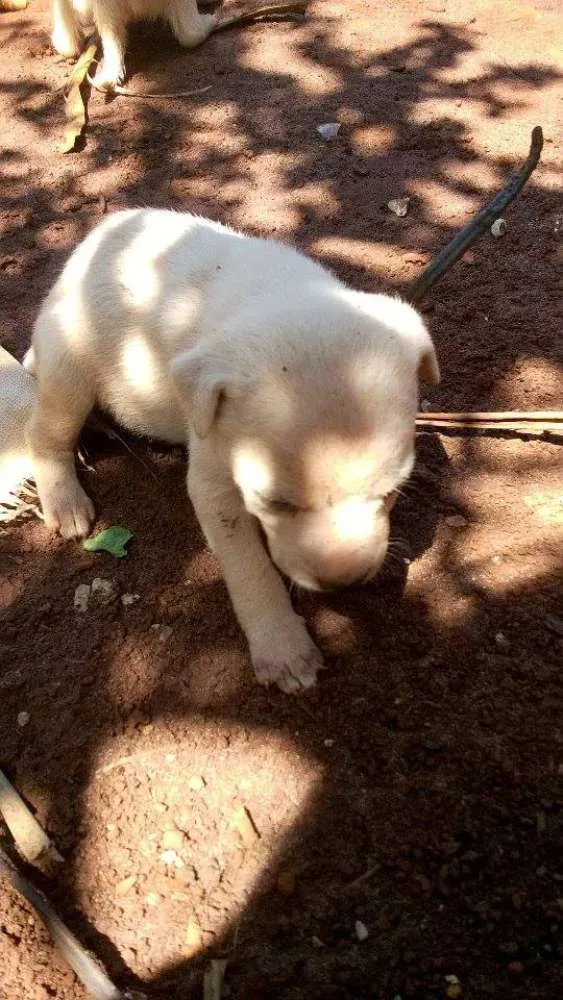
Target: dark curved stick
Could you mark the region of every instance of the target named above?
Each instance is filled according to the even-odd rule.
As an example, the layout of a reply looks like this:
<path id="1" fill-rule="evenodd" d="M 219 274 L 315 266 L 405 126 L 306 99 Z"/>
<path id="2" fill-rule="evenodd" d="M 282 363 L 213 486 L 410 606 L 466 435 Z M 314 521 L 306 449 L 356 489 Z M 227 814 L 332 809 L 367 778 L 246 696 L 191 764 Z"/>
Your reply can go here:
<path id="1" fill-rule="evenodd" d="M 29 880 L 20 873 L 0 847 L 0 876 L 4 876 L 14 889 L 24 897 L 41 917 L 55 944 L 60 952 L 94 1000 L 126 1000 L 128 994 L 121 991 L 114 985 L 98 962 L 94 960 L 58 916 L 45 896 L 35 888 Z"/>
<path id="2" fill-rule="evenodd" d="M 460 231 L 433 260 L 418 278 L 411 284 L 406 294 L 407 300 L 414 304 L 418 303 L 428 291 L 502 213 L 519 193 L 538 164 L 543 146 L 543 134 L 541 126 L 536 126 L 532 131 L 529 155 L 519 171 L 514 174 L 504 189 L 467 224 Z"/>

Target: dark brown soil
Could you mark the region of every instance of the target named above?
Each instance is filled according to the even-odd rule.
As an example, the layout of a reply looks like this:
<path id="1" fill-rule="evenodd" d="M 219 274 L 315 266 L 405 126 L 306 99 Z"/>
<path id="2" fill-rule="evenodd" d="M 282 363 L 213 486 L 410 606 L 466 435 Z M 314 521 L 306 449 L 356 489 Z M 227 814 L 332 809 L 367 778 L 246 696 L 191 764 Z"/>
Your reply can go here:
<path id="1" fill-rule="evenodd" d="M 225 997 L 285 1000 L 435 1000 L 460 994 L 468 1000 L 552 1000 L 561 995 L 560 935 L 563 921 L 561 649 L 561 452 L 554 442 L 420 435 L 420 467 L 397 515 L 410 565 L 399 559 L 376 587 L 301 601 L 301 608 L 329 663 L 317 691 L 298 700 L 258 688 L 215 561 L 206 549 L 184 490 L 184 456 L 132 442 L 153 475 L 114 442 L 92 441 L 93 472 L 84 474 L 103 526 L 118 523 L 135 532 L 128 558 L 120 562 L 48 536 L 38 520 L 9 524 L 0 534 L 0 762 L 65 855 L 64 871 L 46 885 L 65 919 L 122 985 L 141 985 L 151 997 L 191 1000 L 201 996 L 203 968 L 212 956 L 228 957 Z M 401 288 L 526 157 L 531 126 L 542 123 L 547 141 L 540 167 L 508 214 L 505 238 L 486 236 L 434 291 L 426 307 L 441 358 L 443 384 L 424 398 L 433 409 L 550 409 L 562 406 L 556 250 L 563 211 L 559 193 L 560 17 L 556 0 L 502 4 L 487 0 L 313 2 L 306 23 L 263 24 L 213 37 L 196 53 L 186 53 L 154 25 L 131 32 L 128 86 L 153 93 L 212 86 L 199 98 L 146 100 L 90 98 L 87 136 L 81 150 L 65 157 L 56 150 L 63 126 L 61 86 L 69 70 L 48 49 L 48 1 L 33 2 L 26 12 L 0 16 L 1 145 L 0 342 L 22 357 L 39 303 L 72 248 L 106 211 L 143 203 L 196 211 L 257 233 L 276 235 L 312 252 L 359 288 Z M 86 995 L 24 902 L 0 887 L 0 997 L 4 1000 L 78 1000 Z M 72 607 L 75 588 L 97 576 L 113 580 L 117 594 L 110 604 L 81 614 Z M 390 197 L 411 196 L 408 216 L 400 220 L 385 208 Z M 244 806 L 260 836 L 241 836 L 236 821 Z M 315 126 L 340 121 L 339 139 L 325 144 Z M 357 940 L 356 920 L 368 929 L 367 941 Z M 140 594 L 138 602 L 123 607 L 122 594 Z"/>

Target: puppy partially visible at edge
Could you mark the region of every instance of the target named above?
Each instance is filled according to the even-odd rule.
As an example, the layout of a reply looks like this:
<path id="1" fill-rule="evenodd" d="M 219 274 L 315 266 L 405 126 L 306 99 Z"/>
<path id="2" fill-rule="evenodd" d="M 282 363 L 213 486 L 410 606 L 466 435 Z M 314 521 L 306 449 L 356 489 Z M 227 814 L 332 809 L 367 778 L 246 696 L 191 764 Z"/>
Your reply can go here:
<path id="1" fill-rule="evenodd" d="M 412 307 L 394 297 L 353 291 L 312 260 L 275 241 L 247 237 L 213 222 L 189 215 L 159 210 L 133 210 L 110 215 L 78 246 L 40 310 L 26 366 L 36 374 L 38 391 L 28 435 L 45 523 L 68 538 L 87 534 L 94 518 L 94 507 L 77 480 L 74 457 L 78 436 L 90 410 L 97 404 L 134 433 L 189 445 L 188 491 L 208 543 L 220 561 L 235 612 L 247 638 L 257 680 L 289 692 L 313 686 L 322 657 L 292 605 L 279 571 L 305 589 L 322 590 L 372 580 L 385 559 L 389 535 L 389 513 L 397 489 L 410 475 L 413 465 L 419 375 L 436 384 L 440 376 L 434 348 L 422 319 Z"/>
<path id="2" fill-rule="evenodd" d="M 162 19 L 168 22 L 179 43 L 188 48 L 193 48 L 205 40 L 211 32 L 216 22 L 213 14 L 199 14 L 196 0 L 53 0 L 52 7 L 53 30 L 52 43 L 57 52 L 68 57 L 78 55 L 82 48 L 86 31 L 96 28 L 102 44 L 103 60 L 95 78 L 96 85 L 103 89 L 109 89 L 123 82 L 125 75 L 125 54 L 128 24 L 141 20 Z"/>

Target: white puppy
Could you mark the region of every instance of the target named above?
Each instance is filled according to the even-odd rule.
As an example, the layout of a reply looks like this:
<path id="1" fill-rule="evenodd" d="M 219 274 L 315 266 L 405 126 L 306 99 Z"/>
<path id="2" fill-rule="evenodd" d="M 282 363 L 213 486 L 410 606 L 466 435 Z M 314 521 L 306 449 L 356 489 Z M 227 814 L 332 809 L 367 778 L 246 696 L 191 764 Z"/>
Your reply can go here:
<path id="1" fill-rule="evenodd" d="M 160 18 L 168 22 L 179 43 L 188 48 L 195 47 L 208 37 L 215 24 L 215 16 L 198 12 L 196 0 L 53 0 L 52 11 L 53 22 L 52 41 L 54 48 L 65 57 L 79 55 L 84 39 L 84 32 L 95 27 L 100 37 L 103 53 L 103 62 L 94 82 L 100 87 L 109 89 L 122 82 L 125 74 L 124 60 L 127 36 L 127 25 L 135 21 Z"/>
<path id="2" fill-rule="evenodd" d="M 113 214 L 100 224 L 74 252 L 40 311 L 27 364 L 38 377 L 37 399 L 28 434 L 45 522 L 67 537 L 87 535 L 95 513 L 77 478 L 73 459 L 77 438 L 90 410 L 97 404 L 135 433 L 189 445 L 188 490 L 207 540 L 219 559 L 238 619 L 246 633 L 257 680 L 290 691 L 313 685 L 322 658 L 295 612 L 276 567 L 302 587 L 320 590 L 370 580 L 384 563 L 389 533 L 388 514 L 397 488 L 409 477 L 413 464 L 418 375 L 436 383 L 439 371 L 431 339 L 417 311 L 398 299 L 350 290 L 319 265 L 290 248 L 272 241 L 246 237 L 222 226 L 191 215 L 157 210 L 135 210 Z"/>

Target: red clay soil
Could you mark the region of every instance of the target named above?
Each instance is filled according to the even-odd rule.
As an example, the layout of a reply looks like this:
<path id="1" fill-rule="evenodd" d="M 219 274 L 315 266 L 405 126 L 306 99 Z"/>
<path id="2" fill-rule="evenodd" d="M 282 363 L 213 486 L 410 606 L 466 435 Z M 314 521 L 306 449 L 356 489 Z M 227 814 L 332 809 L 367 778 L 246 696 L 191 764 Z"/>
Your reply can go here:
<path id="1" fill-rule="evenodd" d="M 128 557 L 121 562 L 49 536 L 38 519 L 8 524 L 0 533 L 0 763 L 66 857 L 61 873 L 43 883 L 69 925 L 104 962 L 115 981 L 170 1000 L 201 998 L 203 970 L 212 956 L 228 958 L 224 995 L 236 1000 L 554 999 L 562 994 L 560 940 L 563 918 L 561 644 L 561 450 L 549 441 L 423 434 L 419 438 L 419 467 L 396 515 L 400 553 L 377 585 L 336 595 L 302 598 L 298 604 L 328 661 L 317 691 L 297 699 L 258 687 L 220 575 L 185 496 L 182 452 L 130 442 L 141 463 L 116 442 L 93 439 L 85 480 L 99 512 L 98 528 L 119 523 L 135 532 Z M 143 25 L 130 33 L 128 87 L 153 94 L 212 86 L 196 98 L 89 98 L 89 125 L 81 150 L 66 156 L 57 151 L 64 126 L 60 88 L 70 69 L 50 51 L 48 0 L 32 1 L 27 11 L 0 15 L 1 152 L 0 342 L 22 357 L 40 301 L 74 245 L 103 215 L 125 205 L 169 205 L 290 241 L 319 257 L 358 288 L 401 289 L 525 158 L 532 126 L 542 124 L 547 139 L 540 167 L 508 214 L 505 238 L 485 237 L 431 294 L 424 308 L 439 351 L 444 381 L 424 399 L 433 410 L 561 408 L 561 319 L 555 255 L 562 225 L 556 124 L 561 95 L 558 50 L 562 26 L 557 1 L 312 2 L 306 22 L 265 23 L 215 36 L 193 54 L 179 48 L 164 29 Z M 4 886 L 0 888 L 0 997 L 4 1000 L 82 1000 L 86 995 L 25 903 Z M 113 600 L 80 614 L 73 606 L 75 588 L 96 576 L 113 581 Z M 409 214 L 398 219 L 385 205 L 399 196 L 410 196 Z M 327 144 L 315 127 L 340 121 L 339 138 Z M 244 807 L 256 832 L 239 821 Z M 369 934 L 359 941 L 357 920 Z"/>

